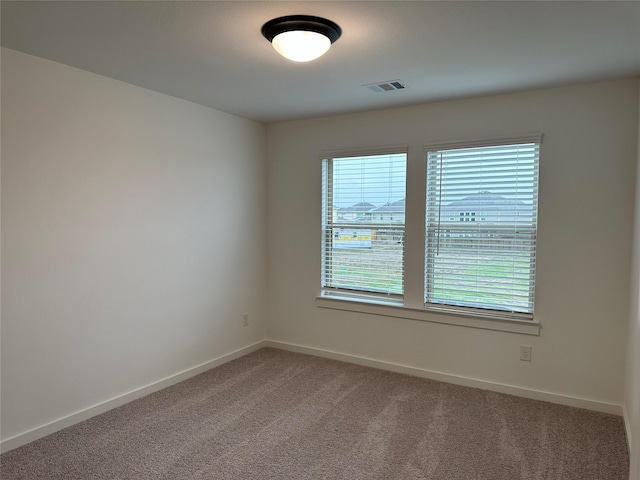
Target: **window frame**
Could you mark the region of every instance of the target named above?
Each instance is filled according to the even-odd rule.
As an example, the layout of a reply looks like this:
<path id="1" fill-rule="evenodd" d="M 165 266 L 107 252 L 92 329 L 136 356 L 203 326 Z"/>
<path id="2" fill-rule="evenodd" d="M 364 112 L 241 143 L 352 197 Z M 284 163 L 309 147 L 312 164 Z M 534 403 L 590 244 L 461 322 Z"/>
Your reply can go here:
<path id="1" fill-rule="evenodd" d="M 422 144 L 424 155 L 418 151 L 412 156 L 407 145 L 398 145 L 383 147 L 325 150 L 318 156 L 319 160 L 335 157 L 378 155 L 389 153 L 407 153 L 406 205 L 405 234 L 411 232 L 411 243 L 410 250 L 406 250 L 407 242 L 403 253 L 403 288 L 405 295 L 403 301 L 397 302 L 380 300 L 373 297 L 326 295 L 320 286 L 320 292 L 315 298 L 315 307 L 335 311 L 349 312 L 415 321 L 535 336 L 539 336 L 542 328 L 539 318 L 525 319 L 514 317 L 497 316 L 488 311 L 451 311 L 445 308 L 435 309 L 427 309 L 416 295 L 420 289 L 424 293 L 425 274 L 420 277 L 412 275 L 407 285 L 406 261 L 409 254 L 415 260 L 417 255 L 424 257 L 426 242 L 426 224 L 422 223 L 422 232 L 419 236 L 416 230 L 418 224 L 413 226 L 408 222 L 415 223 L 422 216 L 422 222 L 427 221 L 425 213 L 426 184 L 424 182 L 419 192 L 411 192 L 410 184 L 416 185 L 415 181 L 409 182 L 410 171 L 415 172 L 416 162 L 423 162 L 426 180 L 426 155 L 429 150 L 451 148 L 455 146 L 460 148 L 487 145 L 536 142 L 540 145 L 539 158 L 542 157 L 543 134 L 538 132 L 520 135 L 510 135 L 467 140 L 439 141 L 427 141 Z M 414 222 L 410 220 L 411 216 L 412 211 Z M 420 217 L 414 216 L 421 211 Z"/>
<path id="2" fill-rule="evenodd" d="M 424 307 L 426 311 L 463 315 L 478 316 L 503 320 L 515 320 L 534 322 L 535 294 L 535 253 L 537 249 L 537 217 L 539 197 L 537 190 L 539 186 L 539 160 L 543 137 L 542 133 L 533 133 L 524 135 L 499 137 L 459 141 L 452 141 L 424 144 L 424 150 L 427 178 L 427 186 L 429 174 L 428 157 L 430 153 L 441 151 L 463 149 L 506 146 L 513 146 L 525 144 L 537 144 L 538 152 L 534 170 L 535 174 L 534 180 L 538 185 L 535 196 L 535 209 L 536 213 L 530 233 L 533 238 L 533 252 L 529 253 L 534 257 L 531 261 L 529 286 L 531 290 L 530 294 L 531 312 L 526 312 L 492 309 L 483 307 L 463 305 L 456 305 L 454 301 L 450 303 L 435 303 L 429 302 L 427 292 L 433 288 L 433 282 L 429 282 L 430 271 L 433 276 L 434 265 L 430 265 L 430 255 L 427 253 L 430 245 L 431 227 L 427 218 L 430 210 L 425 206 L 425 231 L 424 240 L 425 262 L 425 272 L 423 280 L 424 300 Z M 424 193 L 425 202 L 429 201 L 428 185 Z M 468 222 L 467 213 L 464 218 L 464 222 Z M 482 224 L 478 222 L 479 229 Z"/>
<path id="3" fill-rule="evenodd" d="M 375 304 L 402 306 L 404 302 L 405 277 L 405 250 L 403 242 L 401 265 L 402 271 L 402 294 L 343 288 L 326 285 L 327 279 L 332 275 L 328 271 L 327 252 L 329 236 L 327 232 L 328 228 L 355 228 L 359 226 L 348 222 L 338 223 L 339 227 L 334 227 L 333 220 L 328 211 L 333 209 L 333 204 L 328 194 L 328 188 L 334 188 L 328 184 L 333 177 L 332 171 L 334 159 L 341 159 L 374 156 L 395 155 L 405 155 L 405 169 L 408 162 L 408 145 L 391 145 L 378 147 L 335 150 L 326 150 L 321 154 L 322 168 L 321 259 L 321 266 L 320 297 Z M 389 221 L 383 220 L 376 222 L 372 218 L 371 227 L 379 226 L 402 231 L 403 239 L 406 231 L 406 212 L 405 219 L 399 226 L 388 226 Z M 405 172 L 405 199 L 406 197 L 406 170 Z M 380 218 L 384 218 L 383 211 Z"/>

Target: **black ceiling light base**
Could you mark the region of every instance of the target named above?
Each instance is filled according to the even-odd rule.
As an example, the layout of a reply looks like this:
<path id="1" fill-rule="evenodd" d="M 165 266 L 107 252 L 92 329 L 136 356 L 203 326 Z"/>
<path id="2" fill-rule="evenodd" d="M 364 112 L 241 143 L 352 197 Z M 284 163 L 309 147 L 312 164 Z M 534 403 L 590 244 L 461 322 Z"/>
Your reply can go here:
<path id="1" fill-rule="evenodd" d="M 264 37 L 270 42 L 279 34 L 290 31 L 309 31 L 319 33 L 326 36 L 333 43 L 341 36 L 342 30 L 337 24 L 329 20 L 320 17 L 305 15 L 290 15 L 276 18 L 265 23 L 262 27 L 261 31 Z"/>

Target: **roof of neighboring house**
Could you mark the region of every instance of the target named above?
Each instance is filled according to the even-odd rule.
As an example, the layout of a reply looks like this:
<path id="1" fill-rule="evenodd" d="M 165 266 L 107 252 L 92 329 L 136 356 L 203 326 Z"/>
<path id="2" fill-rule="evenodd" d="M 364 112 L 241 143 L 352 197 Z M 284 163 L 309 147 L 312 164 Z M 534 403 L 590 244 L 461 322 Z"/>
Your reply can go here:
<path id="1" fill-rule="evenodd" d="M 455 201 L 443 206 L 445 210 L 467 211 L 472 210 L 486 210 L 490 211 L 503 210 L 523 210 L 530 209 L 531 206 L 519 200 L 508 199 L 500 195 L 486 191 L 482 191 L 478 193 L 469 195 L 460 200 Z"/>
<path id="2" fill-rule="evenodd" d="M 381 213 L 387 213 L 385 212 L 394 213 L 405 213 L 405 207 L 406 199 L 402 199 L 395 202 L 390 202 L 372 211 L 374 212 Z"/>
<path id="3" fill-rule="evenodd" d="M 345 207 L 338 209 L 339 214 L 348 213 L 359 213 L 366 212 L 376 207 L 374 205 L 367 202 L 360 202 L 349 207 Z"/>

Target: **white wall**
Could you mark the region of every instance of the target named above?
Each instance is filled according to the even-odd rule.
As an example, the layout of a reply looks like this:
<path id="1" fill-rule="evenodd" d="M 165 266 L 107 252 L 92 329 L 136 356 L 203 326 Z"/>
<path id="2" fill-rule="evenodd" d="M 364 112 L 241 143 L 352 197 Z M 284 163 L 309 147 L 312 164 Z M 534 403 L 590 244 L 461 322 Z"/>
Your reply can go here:
<path id="1" fill-rule="evenodd" d="M 625 417 L 630 444 L 630 479 L 640 479 L 640 115 L 638 121 L 638 138 L 636 184 L 635 211 L 635 219 L 634 224 L 631 287 L 630 318 L 627 353 L 627 368 L 625 404 Z"/>
<path id="2" fill-rule="evenodd" d="M 417 106 L 366 113 L 279 123 L 268 126 L 268 316 L 267 339 L 337 352 L 439 372 L 598 402 L 612 406 L 622 405 L 629 296 L 630 261 L 638 108 L 638 79 L 623 80 Z M 422 188 L 425 175 L 423 144 L 428 141 L 481 138 L 543 131 L 545 136 L 541 151 L 537 284 L 535 313 L 543 328 L 539 337 L 317 308 L 314 297 L 319 294 L 320 262 L 321 166 L 319 154 L 324 149 L 409 144 L 408 199 L 421 207 L 408 212 L 406 243 L 416 245 L 424 231 Z M 406 276 L 420 278 L 423 262 L 420 251 L 406 259 Z M 519 345 L 533 345 L 533 363 L 519 362 Z M 417 283 L 406 294 L 414 300 L 422 296 Z"/>
<path id="3" fill-rule="evenodd" d="M 262 124 L 12 50 L 2 49 L 2 439 L 7 439 L 262 340 L 265 320 L 265 175 L 264 162 L 265 132 Z M 251 326 L 243 329 L 240 315 L 250 313 Z"/>

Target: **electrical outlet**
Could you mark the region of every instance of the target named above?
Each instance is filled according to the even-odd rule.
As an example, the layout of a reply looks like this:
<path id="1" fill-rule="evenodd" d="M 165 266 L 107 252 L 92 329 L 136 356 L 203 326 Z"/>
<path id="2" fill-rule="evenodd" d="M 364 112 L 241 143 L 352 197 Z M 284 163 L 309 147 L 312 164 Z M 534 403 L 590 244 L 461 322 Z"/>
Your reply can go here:
<path id="1" fill-rule="evenodd" d="M 520 360 L 523 361 L 531 362 L 532 360 L 532 346 L 530 345 L 521 345 L 520 348 Z"/>
<path id="2" fill-rule="evenodd" d="M 242 317 L 242 321 L 243 327 L 245 327 L 249 326 L 249 314 L 243 314 Z"/>

